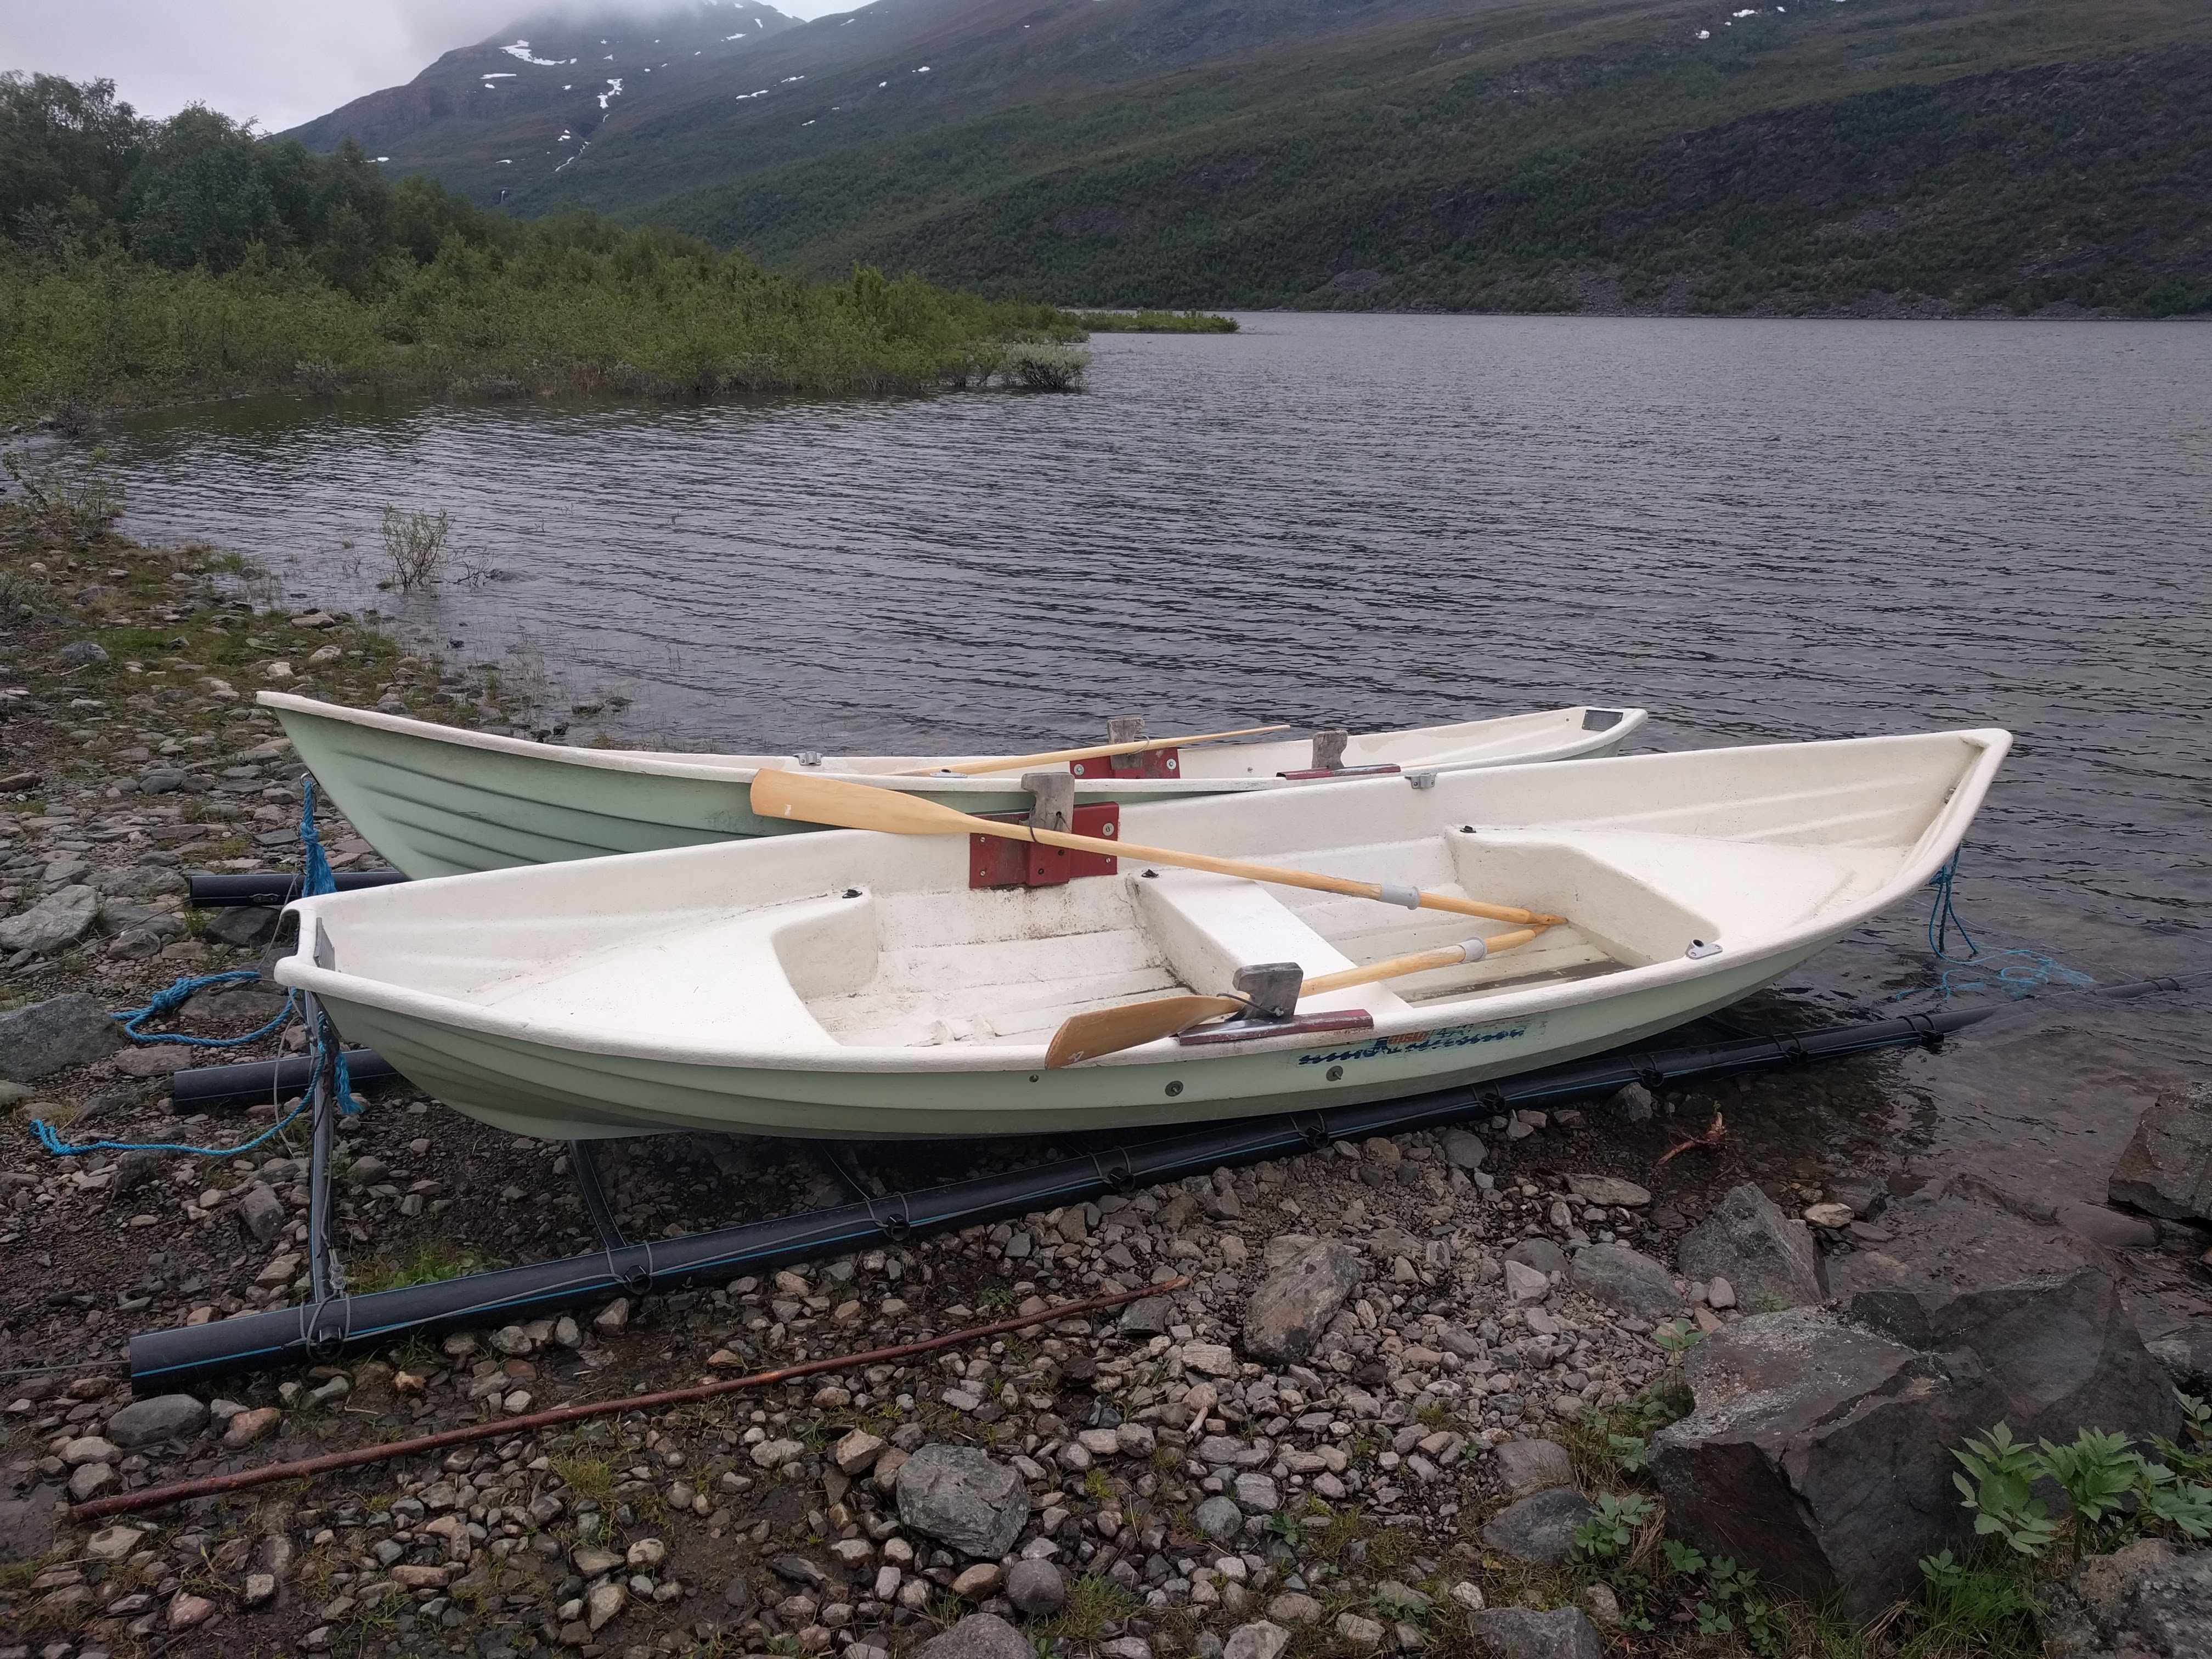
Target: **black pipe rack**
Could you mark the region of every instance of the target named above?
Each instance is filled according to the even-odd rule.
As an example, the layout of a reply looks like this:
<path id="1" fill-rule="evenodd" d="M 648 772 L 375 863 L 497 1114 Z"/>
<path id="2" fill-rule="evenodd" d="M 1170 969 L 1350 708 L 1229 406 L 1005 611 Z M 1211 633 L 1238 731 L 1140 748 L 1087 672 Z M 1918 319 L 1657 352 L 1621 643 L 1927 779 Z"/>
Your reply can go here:
<path id="1" fill-rule="evenodd" d="M 297 872 L 270 872 L 240 873 L 193 872 L 188 873 L 188 897 L 193 906 L 203 908 L 259 906 L 279 908 L 302 896 L 303 877 Z M 349 892 L 403 884 L 410 878 L 397 870 L 335 872 L 336 891 Z"/>

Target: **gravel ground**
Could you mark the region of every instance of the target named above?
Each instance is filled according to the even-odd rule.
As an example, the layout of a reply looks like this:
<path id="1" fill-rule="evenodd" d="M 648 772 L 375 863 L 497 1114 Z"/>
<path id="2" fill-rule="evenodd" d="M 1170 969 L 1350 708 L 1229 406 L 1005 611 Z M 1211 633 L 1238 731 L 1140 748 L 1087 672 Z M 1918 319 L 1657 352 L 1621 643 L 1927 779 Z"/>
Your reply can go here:
<path id="1" fill-rule="evenodd" d="M 959 1653 L 992 1651 L 992 1613 L 1046 1659 L 1472 1651 L 1468 1613 L 1485 1606 L 1581 1607 L 1613 1645 L 1650 1648 L 1675 1638 L 1622 1627 L 1611 1593 L 1547 1546 L 1482 1528 L 1516 1498 L 1611 1481 L 1607 1437 L 1668 1376 L 1683 1332 L 1737 1318 L 1729 1285 L 1674 1278 L 1674 1243 L 1747 1169 L 1734 1141 L 1659 1161 L 1721 1110 L 1755 1121 L 1802 1087 L 1772 1079 L 1368 1142 L 701 1291 L 666 1294 L 131 1405 L 124 1359 L 129 1334 L 289 1304 L 304 1297 L 305 1136 L 294 1131 L 235 1158 L 104 1152 L 48 1158 L 25 1127 L 35 1115 L 71 1137 L 234 1144 L 269 1127 L 275 1109 L 178 1117 L 165 1084 L 184 1049 L 131 1046 L 0 1088 L 0 1659 L 137 1654 L 831 1654 L 889 1659 L 957 1626 Z M 16 512 L 0 524 L 5 653 L 0 927 L 45 906 L 56 938 L 0 960 L 0 990 L 16 1008 L 86 992 L 103 1008 L 137 1006 L 174 977 L 265 963 L 268 916 L 191 911 L 179 871 L 295 865 L 298 768 L 250 692 L 265 684 L 509 729 L 526 716 L 490 678 L 403 654 L 368 618 L 253 608 L 209 549 L 146 549 Z M 591 1249 L 562 1146 L 514 1139 L 397 1086 L 343 1125 L 338 1240 L 356 1289 Z M 1097 1294 L 1183 1280 L 1124 1309 L 659 1413 L 633 1413 L 82 1526 L 54 1504 L 927 1337 Z M 836 1182 L 803 1146 L 726 1137 L 678 1136 L 606 1145 L 605 1177 L 630 1237 L 672 1236 L 836 1200 Z M 1873 1216 L 1847 1157 L 1766 1171 L 1763 1185 L 1791 1212 L 1832 1199 Z M 1649 1257 L 1642 1296 L 1586 1297 L 1561 1251 L 1611 1242 Z M 902 1152 L 900 1186 L 1071 1149 L 1063 1145 Z M 237 1032 L 280 1011 L 265 984 L 198 997 L 174 1029 Z M 341 866 L 373 867 L 368 849 L 326 810 L 320 831 Z M 1891 1243 L 1864 1218 L 1824 1234 L 1838 1250 Z M 275 1053 L 296 1030 L 222 1057 Z"/>

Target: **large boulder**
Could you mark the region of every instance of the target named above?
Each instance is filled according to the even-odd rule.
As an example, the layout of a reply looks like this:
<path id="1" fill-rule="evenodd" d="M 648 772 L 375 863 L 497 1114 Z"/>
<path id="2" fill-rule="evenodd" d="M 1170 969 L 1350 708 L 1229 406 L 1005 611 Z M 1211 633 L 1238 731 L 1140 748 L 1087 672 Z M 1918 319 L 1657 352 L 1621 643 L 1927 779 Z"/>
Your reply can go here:
<path id="1" fill-rule="evenodd" d="M 17 1082 L 32 1082 L 64 1068 L 106 1057 L 125 1042 L 121 1028 L 93 996 L 80 993 L 52 998 L 0 1016 L 0 1079 Z"/>
<path id="2" fill-rule="evenodd" d="M 1694 1282 L 1725 1278 L 1747 1310 L 1767 1310 L 1821 1303 L 1828 1297 L 1826 1279 L 1820 1252 L 1806 1227 L 1788 1217 L 1759 1187 L 1747 1182 L 1729 1190 L 1707 1219 L 1682 1239 L 1677 1260 L 1683 1277 Z"/>
<path id="3" fill-rule="evenodd" d="M 1255 1358 L 1274 1364 L 1301 1364 L 1364 1276 L 1358 1252 L 1335 1240 L 1315 1240 L 1277 1269 L 1255 1289 L 1247 1300 L 1241 1346 Z"/>
<path id="4" fill-rule="evenodd" d="M 975 1449 L 931 1443 L 920 1448 L 896 1472 L 896 1495 L 901 1521 L 907 1526 L 971 1557 L 994 1560 L 1012 1548 L 1029 1513 L 1027 1490 L 1018 1473 Z"/>
<path id="5" fill-rule="evenodd" d="M 2172 1543 L 2156 1540 L 2135 1542 L 2110 1555 L 2087 1557 L 2047 1596 L 2043 1632 L 2051 1659 L 2105 1659 L 2106 1656 L 2130 1655 L 2130 1659 L 2212 1659 L 2212 1551 L 2177 1549 Z"/>
<path id="6" fill-rule="evenodd" d="M 2108 1180 L 2108 1194 L 2112 1201 L 2167 1219 L 2212 1221 L 2212 1082 L 2198 1082 L 2163 1092 L 2143 1115 Z"/>
<path id="7" fill-rule="evenodd" d="M 26 950 L 46 955 L 76 943 L 90 932 L 100 915 L 100 896 L 90 886 L 70 884 L 42 896 L 33 906 L 20 914 L 0 921 L 0 951 L 14 952 Z"/>
<path id="8" fill-rule="evenodd" d="M 1662 1263 L 1626 1245 L 1602 1243 L 1580 1250 L 1573 1258 L 1569 1271 L 1570 1282 L 1585 1296 L 1614 1310 L 1656 1322 L 1669 1319 L 1680 1310 L 1681 1300 L 1672 1273 Z"/>
<path id="9" fill-rule="evenodd" d="M 1952 1481 L 1954 1447 L 2002 1419 L 2021 1437 L 2070 1440 L 2081 1427 L 2175 1434 L 2179 1412 L 2157 1363 L 2143 1348 L 2108 1276 L 2084 1268 L 2009 1285 L 1958 1293 L 1873 1292 L 1854 1298 L 1848 1318 L 1809 1307 L 1748 1317 L 1692 1348 L 1686 1365 L 1696 1410 L 1652 1438 L 1652 1464 L 1674 1529 L 1688 1541 L 1755 1568 L 1780 1588 L 1815 1601 L 1839 1590 L 1850 1612 L 1868 1617 L 1917 1587 L 1919 1558 L 1965 1540 L 1967 1519 Z"/>

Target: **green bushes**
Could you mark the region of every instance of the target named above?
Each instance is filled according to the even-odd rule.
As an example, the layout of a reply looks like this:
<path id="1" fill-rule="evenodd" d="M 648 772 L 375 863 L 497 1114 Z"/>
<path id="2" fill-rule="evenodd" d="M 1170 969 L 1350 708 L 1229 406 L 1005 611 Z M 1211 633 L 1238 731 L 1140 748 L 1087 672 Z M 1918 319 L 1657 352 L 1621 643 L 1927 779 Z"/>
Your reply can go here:
<path id="1" fill-rule="evenodd" d="M 43 413 L 62 400 L 139 404 L 250 390 L 403 389 L 493 392 L 592 388 L 644 394 L 915 390 L 985 378 L 1011 345 L 1051 352 L 1083 331 L 1048 306 L 993 302 L 859 267 L 844 283 L 816 284 L 769 276 L 746 257 L 657 228 L 618 227 L 578 211 L 524 224 L 479 210 L 425 179 L 389 183 L 355 146 L 320 157 L 196 107 L 163 123 L 141 123 L 105 84 L 0 75 L 0 416 Z"/>

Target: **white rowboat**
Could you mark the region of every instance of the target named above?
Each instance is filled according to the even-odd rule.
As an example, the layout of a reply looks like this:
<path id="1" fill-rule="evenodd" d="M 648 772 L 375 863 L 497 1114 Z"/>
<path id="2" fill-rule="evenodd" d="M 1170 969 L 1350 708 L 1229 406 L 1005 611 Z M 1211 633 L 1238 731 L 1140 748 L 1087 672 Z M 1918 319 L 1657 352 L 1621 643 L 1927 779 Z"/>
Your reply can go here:
<path id="1" fill-rule="evenodd" d="M 1364 1010 L 1372 1029 L 1196 1045 L 1169 1037 L 1056 1071 L 1044 1066 L 1047 1041 L 1067 1016 L 1160 995 L 1224 993 L 1240 966 L 1294 961 L 1310 977 L 1507 929 L 1509 924 L 1175 869 L 1131 868 L 1042 888 L 971 889 L 968 838 L 834 831 L 520 869 L 296 901 L 301 944 L 276 977 L 319 996 L 347 1039 L 370 1043 L 412 1081 L 465 1113 L 528 1136 L 589 1138 L 691 1129 L 834 1137 L 991 1135 L 1158 1125 L 1383 1099 L 1597 1053 L 1740 1000 L 1921 887 L 1957 848 L 2011 741 L 2002 730 L 1973 731 L 1717 750 L 1447 774 L 1424 789 L 1397 777 L 1123 808 L 1120 840 L 1542 908 L 1570 918 L 1527 945 L 1483 960 L 1307 999 L 1299 1013 Z"/>
<path id="2" fill-rule="evenodd" d="M 578 748 L 485 733 L 265 690 L 258 701 L 275 713 L 317 781 L 382 857 L 413 878 L 703 844 L 811 828 L 754 816 L 745 790 L 758 769 L 800 769 L 800 757 L 714 755 Z M 1646 722 L 1646 710 L 1575 707 L 1528 714 L 1352 736 L 1342 757 L 1346 769 L 1382 765 L 1441 772 L 1610 754 Z M 1308 767 L 1313 750 L 1303 740 L 1189 747 L 1177 757 L 1177 777 L 1078 779 L 1077 802 L 1165 800 L 1195 795 L 1310 788 L 1325 780 L 1291 781 L 1278 775 Z M 1014 774 L 955 777 L 895 776 L 981 757 L 822 757 L 806 769 L 910 791 L 974 813 L 1025 811 L 1030 803 Z"/>

